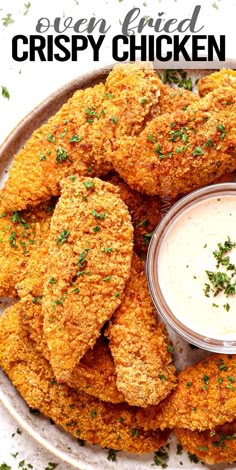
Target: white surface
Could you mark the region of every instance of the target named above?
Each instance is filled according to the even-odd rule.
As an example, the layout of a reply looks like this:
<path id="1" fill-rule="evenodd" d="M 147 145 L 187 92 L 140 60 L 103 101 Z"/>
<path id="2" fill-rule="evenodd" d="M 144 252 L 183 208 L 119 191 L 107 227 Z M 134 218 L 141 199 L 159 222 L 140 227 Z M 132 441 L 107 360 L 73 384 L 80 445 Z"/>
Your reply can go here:
<path id="1" fill-rule="evenodd" d="M 35 34 L 35 25 L 39 17 L 46 16 L 51 18 L 72 16 L 75 18 L 90 17 L 94 14 L 99 18 L 103 17 L 108 19 L 112 25 L 112 35 L 120 34 L 120 21 L 128 10 L 134 6 L 133 0 L 96 0 L 59 0 L 55 2 L 48 0 L 31 0 L 31 4 L 28 14 L 24 16 L 26 0 L 0 0 L 0 84 L 8 88 L 10 95 L 10 99 L 3 98 L 0 93 L 0 143 L 23 116 L 54 90 L 66 82 L 85 72 L 112 62 L 111 58 L 110 41 L 106 43 L 99 63 L 93 63 L 91 54 L 91 50 L 84 51 L 79 62 L 21 62 L 14 62 L 11 58 L 11 39 L 16 34 Z M 203 5 L 205 25 L 215 28 L 208 33 L 216 32 L 227 33 L 228 41 L 227 51 L 229 56 L 234 46 L 236 0 L 199 1 L 189 0 L 170 0 L 166 1 L 162 0 L 135 1 L 142 9 L 142 15 L 156 16 L 157 12 L 165 10 L 169 18 L 174 11 L 178 11 L 180 18 L 186 17 L 196 3 Z M 19 462 L 25 459 L 25 465 L 30 464 L 37 470 L 45 470 L 50 462 L 60 462 L 40 446 L 24 431 L 20 434 L 17 433 L 18 424 L 3 408 L 0 403 L 0 465 L 4 462 L 14 470 L 19 469 Z M 2 19 L 10 12 L 15 22 L 6 27 L 3 26 Z M 61 470 L 68 470 L 72 467 L 61 462 L 57 468 Z M 12 455 L 18 452 L 16 458 Z M 191 466 L 185 465 L 185 469 Z M 176 468 L 180 468 L 179 464 Z"/>

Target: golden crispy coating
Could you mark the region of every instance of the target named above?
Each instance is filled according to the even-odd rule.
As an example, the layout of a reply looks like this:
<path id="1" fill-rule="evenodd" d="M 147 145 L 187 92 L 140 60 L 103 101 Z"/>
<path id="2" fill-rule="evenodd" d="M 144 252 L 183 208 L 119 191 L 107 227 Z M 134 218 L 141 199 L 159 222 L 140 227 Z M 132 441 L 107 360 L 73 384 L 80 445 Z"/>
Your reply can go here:
<path id="1" fill-rule="evenodd" d="M 92 444 L 98 444 L 103 447 L 111 448 L 141 454 L 155 450 L 166 443 L 169 432 L 145 431 L 137 425 L 135 416 L 136 410 L 126 405 L 114 405 L 103 402 L 70 388 L 66 385 L 59 385 L 55 379 L 52 369 L 48 362 L 34 349 L 34 345 L 21 328 L 17 311 L 19 306 L 16 304 L 3 313 L 0 319 L 0 365 L 7 374 L 14 385 L 30 407 L 38 409 L 56 423 L 75 436 Z"/>
<path id="2" fill-rule="evenodd" d="M 159 106 L 160 110 L 160 114 L 171 113 L 179 110 L 185 110 L 190 104 L 199 100 L 199 96 L 195 93 L 188 90 L 180 89 L 176 89 L 171 87 L 167 85 L 162 84 L 160 88 Z"/>
<path id="3" fill-rule="evenodd" d="M 105 177 L 105 180 L 118 187 L 120 191 L 120 197 L 128 207 L 134 229 L 134 250 L 139 254 L 147 253 L 148 245 L 152 235 L 153 230 L 155 229 L 160 220 L 163 215 L 164 202 L 157 196 L 148 196 L 140 193 L 132 189 L 115 173 L 111 173 Z"/>
<path id="4" fill-rule="evenodd" d="M 190 430 L 197 430 L 202 431 L 208 429 L 213 429 L 217 426 L 234 420 L 236 413 L 236 390 L 233 383 L 236 378 L 236 355 L 227 355 L 213 354 L 206 359 L 192 366 L 188 367 L 178 374 L 178 384 L 176 389 L 157 407 L 153 406 L 146 409 L 138 411 L 138 419 L 145 429 L 166 428 L 186 428 Z"/>
<path id="5" fill-rule="evenodd" d="M 151 300 L 144 271 L 144 263 L 135 255 L 133 255 L 130 277 L 126 285 L 122 302 L 120 306 L 114 314 L 110 322 L 107 334 L 110 340 L 109 344 L 115 364 L 117 375 L 117 387 L 124 395 L 127 402 L 131 405 L 145 407 L 152 405 L 157 404 L 166 397 L 175 386 L 176 382 L 175 371 L 172 361 L 171 355 L 168 351 L 168 346 L 166 333 L 164 325 L 158 322 L 156 312 Z"/>
<path id="6" fill-rule="evenodd" d="M 68 380 L 67 385 L 105 401 L 113 403 L 118 403 L 126 401 L 123 394 L 117 390 L 116 381 L 117 378 L 113 360 L 107 344 L 101 336 L 96 342 L 93 349 L 89 349 L 85 355 L 73 370 Z M 18 313 L 22 326 L 26 331 L 30 338 L 34 343 L 35 349 L 45 358 L 49 361 L 50 355 L 45 336 L 43 333 L 43 319 L 40 296 L 37 303 L 28 299 L 18 303 Z"/>
<path id="7" fill-rule="evenodd" d="M 159 110 L 157 106 L 159 93 L 159 78 L 151 67 L 142 70 L 142 64 L 137 63 L 127 65 L 117 66 L 111 71 L 105 84 L 100 84 L 84 90 L 78 90 L 47 123 L 35 131 L 24 147 L 15 158 L 8 179 L 2 192 L 2 205 L 7 210 L 17 210 L 36 205 L 40 202 L 60 193 L 59 181 L 68 175 L 77 173 L 81 175 L 99 176 L 105 174 L 112 169 L 111 163 L 109 163 L 114 140 L 124 135 L 134 135 L 142 130 L 147 120 L 156 115 Z"/>
<path id="8" fill-rule="evenodd" d="M 133 244 L 133 230 L 128 209 L 118 195 L 118 189 L 112 185 L 95 178 L 74 177 L 63 180 L 62 185 L 62 194 L 52 217 L 49 247 L 49 259 L 47 269 L 47 281 L 44 288 L 42 302 L 44 317 L 44 329 L 51 355 L 51 363 L 57 379 L 67 381 L 76 364 L 89 348 L 93 347 L 105 321 L 109 320 L 114 311 L 120 304 L 126 280 L 129 276 Z"/>
<path id="9" fill-rule="evenodd" d="M 185 451 L 187 451 L 195 455 L 200 459 L 208 464 L 233 463 L 236 461 L 236 421 L 218 427 L 213 431 L 191 431 L 183 429 L 178 429 L 174 430 L 176 435 Z"/>
<path id="10" fill-rule="evenodd" d="M 54 205 L 53 200 L 44 206 L 40 206 L 31 211 L 15 212 L 11 214 L 7 214 L 0 208 L 0 263 L 1 267 L 0 272 L 0 297 L 6 296 L 11 297 L 17 297 L 17 292 L 16 285 L 25 278 L 29 269 L 29 264 L 33 265 L 35 260 L 41 258 L 43 252 L 45 247 L 45 239 L 49 230 L 50 220 Z"/>
<path id="11" fill-rule="evenodd" d="M 191 104 L 187 110 L 163 115 L 152 120 L 138 137 L 125 137 L 118 142 L 116 150 L 113 154 L 113 165 L 120 175 L 132 188 L 151 195 L 156 194 L 174 197 L 182 193 L 186 193 L 201 186 L 212 183 L 219 177 L 236 169 L 235 147 L 236 143 L 236 89 L 223 87 L 214 91 L 195 103 Z"/>
<path id="12" fill-rule="evenodd" d="M 213 73 L 206 76 L 202 78 L 198 81 L 198 91 L 200 96 L 202 97 L 209 93 L 210 92 L 223 85 L 228 87 L 229 86 L 236 88 L 236 72 L 235 70 L 227 69 L 223 69 L 221 70 Z"/>

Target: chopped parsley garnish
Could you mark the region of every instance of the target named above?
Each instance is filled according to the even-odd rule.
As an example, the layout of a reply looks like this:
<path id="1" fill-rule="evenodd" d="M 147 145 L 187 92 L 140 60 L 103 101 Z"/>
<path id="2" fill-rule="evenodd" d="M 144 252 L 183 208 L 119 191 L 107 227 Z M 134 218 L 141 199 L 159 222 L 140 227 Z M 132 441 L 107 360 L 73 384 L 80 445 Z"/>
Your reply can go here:
<path id="1" fill-rule="evenodd" d="M 94 408 L 91 413 L 91 418 L 95 418 L 97 414 L 96 410 Z"/>
<path id="2" fill-rule="evenodd" d="M 197 156 L 203 155 L 205 153 L 200 146 L 197 146 L 192 153 L 192 154 L 194 157 Z"/>
<path id="3" fill-rule="evenodd" d="M 169 458 L 168 449 L 167 447 L 160 447 L 158 451 L 154 452 L 154 458 L 153 460 L 155 465 L 160 466 L 163 468 L 167 468 L 167 462 Z"/>
<path id="4" fill-rule="evenodd" d="M 130 431 L 131 436 L 134 437 L 138 437 L 139 436 L 139 432 L 138 429 L 134 428 L 131 428 Z"/>
<path id="5" fill-rule="evenodd" d="M 171 69 L 167 69 L 163 71 L 162 80 L 164 84 L 168 83 L 177 85 L 179 87 L 192 91 L 193 86 L 191 78 L 187 76 L 187 72 L 181 69 L 175 70 Z"/>
<path id="6" fill-rule="evenodd" d="M 142 104 L 143 104 L 148 101 L 148 99 L 144 97 L 141 99 L 140 99 L 139 103 Z"/>
<path id="7" fill-rule="evenodd" d="M 48 141 L 52 143 L 56 143 L 54 142 L 56 141 L 54 135 L 50 133 L 49 135 L 48 133 L 47 140 Z"/>
<path id="8" fill-rule="evenodd" d="M 84 137 L 80 137 L 76 134 L 75 134 L 71 136 L 69 140 L 70 143 L 76 142 L 80 142 L 83 138 Z"/>
<path id="9" fill-rule="evenodd" d="M 226 137 L 226 132 L 227 132 L 225 127 L 224 124 L 220 124 L 216 126 L 216 129 L 221 132 L 220 138 L 221 140 L 224 139 L 225 135 Z"/>
<path id="10" fill-rule="evenodd" d="M 149 140 L 153 143 L 156 143 L 158 141 L 152 136 L 154 135 L 150 134 L 147 136 L 148 140 Z"/>
<path id="11" fill-rule="evenodd" d="M 209 148 L 212 147 L 213 143 L 213 140 L 212 139 L 208 139 L 205 144 L 205 147 Z"/>
<path id="12" fill-rule="evenodd" d="M 93 229 L 94 233 L 96 233 L 100 231 L 100 227 L 98 226 L 94 226 Z"/>
<path id="13" fill-rule="evenodd" d="M 108 92 L 106 92 L 105 96 L 109 99 L 111 99 L 109 100 L 113 99 L 114 95 Z"/>
<path id="14" fill-rule="evenodd" d="M 44 154 L 40 154 L 40 158 L 39 156 L 40 161 L 46 161 L 47 159 L 45 155 Z"/>
<path id="15" fill-rule="evenodd" d="M 83 181 L 85 182 L 83 183 L 86 189 L 94 188 L 94 182 L 90 180 L 85 180 L 87 181 Z"/>
<path id="16" fill-rule="evenodd" d="M 56 159 L 57 163 L 61 163 L 67 160 L 68 156 L 67 151 L 61 146 L 59 146 L 57 150 L 57 154 Z"/>
<path id="17" fill-rule="evenodd" d="M 2 96 L 5 98 L 10 99 L 10 94 L 7 88 L 7 87 L 2 85 Z"/>
<path id="18" fill-rule="evenodd" d="M 186 382 L 186 387 L 189 388 L 192 384 L 192 382 Z"/>
<path id="19" fill-rule="evenodd" d="M 63 230 L 58 237 L 56 243 L 61 245 L 61 246 L 66 242 L 68 237 L 70 234 L 71 233 L 67 230 Z"/>
<path id="20" fill-rule="evenodd" d="M 118 120 L 117 117 L 113 116 L 111 117 L 113 118 L 111 118 L 115 125 L 116 123 L 117 125 Z"/>
<path id="21" fill-rule="evenodd" d="M 11 13 L 7 13 L 6 17 L 3 17 L 2 20 L 3 26 L 7 26 L 6 27 L 9 25 L 14 23 L 16 21 L 12 18 L 12 14 Z"/>
<path id="22" fill-rule="evenodd" d="M 161 146 L 158 142 L 158 144 L 154 150 L 154 152 L 158 154 L 160 158 L 160 159 L 164 159 L 168 157 L 167 156 L 163 154 L 161 148 Z"/>
<path id="23" fill-rule="evenodd" d="M 31 6 L 31 3 L 29 2 L 24 4 L 25 8 L 25 10 L 23 14 L 24 16 L 27 15 L 29 10 Z"/>
<path id="24" fill-rule="evenodd" d="M 109 449 L 107 459 L 110 461 L 114 461 L 112 462 L 116 461 L 116 451 L 112 449 Z"/>
<path id="25" fill-rule="evenodd" d="M 105 247 L 101 250 L 106 253 L 110 253 L 114 250 L 111 248 L 110 248 Z"/>
<path id="26" fill-rule="evenodd" d="M 49 284 L 55 284 L 56 282 L 55 278 L 53 276 L 51 279 L 50 277 Z"/>
<path id="27" fill-rule="evenodd" d="M 93 216 L 99 219 L 104 219 L 106 215 L 105 211 L 104 213 L 99 213 L 95 210 L 92 210 L 91 213 Z"/>
<path id="28" fill-rule="evenodd" d="M 218 366 L 219 370 L 222 370 L 227 371 L 228 368 L 227 367 L 224 363 L 222 359 L 220 358 L 218 361 Z"/>
<path id="29" fill-rule="evenodd" d="M 110 280 L 111 278 L 111 276 L 107 276 L 107 277 L 103 279 L 103 282 L 106 282 Z"/>
<path id="30" fill-rule="evenodd" d="M 90 116 L 92 116 L 92 118 L 88 118 L 87 121 L 87 122 L 91 123 L 95 122 L 94 121 L 95 116 L 98 120 L 99 118 L 99 117 L 95 110 L 97 108 L 93 107 L 91 108 L 85 108 L 85 113 L 89 115 Z"/>
<path id="31" fill-rule="evenodd" d="M 16 233 L 14 230 L 12 233 L 11 231 L 9 238 L 9 242 L 12 247 L 16 247 Z"/>

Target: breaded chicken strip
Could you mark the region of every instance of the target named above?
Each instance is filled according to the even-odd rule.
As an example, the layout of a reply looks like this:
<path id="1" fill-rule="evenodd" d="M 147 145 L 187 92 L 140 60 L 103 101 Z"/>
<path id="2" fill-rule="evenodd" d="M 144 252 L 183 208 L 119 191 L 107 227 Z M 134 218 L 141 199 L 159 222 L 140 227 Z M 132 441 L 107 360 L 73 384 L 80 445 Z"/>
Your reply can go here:
<path id="1" fill-rule="evenodd" d="M 110 73 L 105 84 L 100 84 L 84 90 L 78 90 L 47 123 L 35 131 L 24 147 L 15 158 L 9 177 L 2 192 L 2 205 L 7 211 L 23 209 L 48 199 L 53 195 L 59 195 L 60 191 L 59 181 L 68 175 L 77 173 L 81 175 L 98 176 L 105 174 L 113 168 L 110 161 L 114 140 L 124 135 L 135 135 L 143 129 L 147 121 L 158 113 L 159 79 L 155 72 L 150 65 L 142 70 L 142 63 L 115 66 Z"/>
<path id="2" fill-rule="evenodd" d="M 82 391 L 99 399 L 113 403 L 120 403 L 125 401 L 123 394 L 118 391 L 116 384 L 117 377 L 112 357 L 106 341 L 101 337 L 96 341 L 93 349 L 89 349 L 80 362 L 76 365 L 69 378 L 67 384 L 75 389 Z M 49 361 L 50 355 L 45 336 L 43 333 L 43 319 L 40 296 L 37 303 L 29 299 L 18 302 L 18 313 L 22 327 L 27 333 L 30 338 L 34 343 L 34 348 L 45 358 Z"/>
<path id="3" fill-rule="evenodd" d="M 124 295 L 121 305 L 114 314 L 110 322 L 107 334 L 110 341 L 109 344 L 115 364 L 117 375 L 117 387 L 124 395 L 127 402 L 131 405 L 145 407 L 156 404 L 165 398 L 176 385 L 175 369 L 173 364 L 171 355 L 168 351 L 168 341 L 164 325 L 157 321 L 157 313 L 152 303 L 148 289 L 145 275 L 143 262 L 134 254 L 132 259 L 131 272 L 130 276 L 125 288 Z"/>
<path id="4" fill-rule="evenodd" d="M 112 185 L 95 178 L 72 177 L 64 180 L 61 184 L 62 188 L 61 196 L 52 217 L 49 247 L 49 259 L 47 267 L 47 280 L 44 287 L 42 303 L 44 318 L 44 329 L 51 356 L 51 364 L 58 380 L 67 381 L 76 364 L 83 356 L 89 348 L 93 347 L 104 323 L 108 320 L 120 304 L 126 281 L 129 277 L 133 245 L 133 229 L 127 207 L 120 198 L 118 190 Z"/>
<path id="5" fill-rule="evenodd" d="M 227 172 L 233 172 L 236 168 L 236 90 L 231 87 L 221 87 L 189 106 L 187 110 L 163 115 L 152 120 L 138 137 L 125 137 L 117 142 L 117 147 L 113 155 L 113 165 L 120 175 L 132 188 L 150 195 L 168 195 L 172 198 L 213 182 Z"/>
<path id="6" fill-rule="evenodd" d="M 25 278 L 30 263 L 34 263 L 33 259 L 40 258 L 44 249 L 45 242 L 49 229 L 51 214 L 54 208 L 54 202 L 52 201 L 47 204 L 42 205 L 30 211 L 16 212 L 7 215 L 1 208 L 0 212 L 0 297 L 8 296 L 9 297 L 17 297 L 17 293 L 16 284 Z M 40 253 L 39 257 L 36 253 Z"/>
<path id="7" fill-rule="evenodd" d="M 118 187 L 120 191 L 120 197 L 128 207 L 131 217 L 134 230 L 134 251 L 140 254 L 147 253 L 148 245 L 152 235 L 152 233 L 163 216 L 164 202 L 158 196 L 146 196 L 132 189 L 115 173 L 111 173 L 105 177 L 105 180 Z M 171 200 L 170 205 L 171 207 L 172 202 Z"/>
<path id="8" fill-rule="evenodd" d="M 203 461 L 209 464 L 232 463 L 236 462 L 236 420 L 231 423 L 226 423 L 225 425 L 217 427 L 215 431 L 191 431 L 183 429 L 178 429 L 174 430 L 177 437 L 184 450 L 193 454 Z"/>
<path id="9" fill-rule="evenodd" d="M 236 377 L 236 355 L 227 355 L 213 354 L 206 359 L 192 366 L 187 367 L 179 373 L 177 388 L 157 407 L 153 406 L 146 409 L 138 411 L 137 416 L 139 422 L 145 429 L 170 428 L 186 428 L 193 431 L 196 430 L 202 431 L 208 429 L 214 430 L 216 426 L 233 421 L 236 415 L 236 390 L 233 384 Z"/>
<path id="10" fill-rule="evenodd" d="M 82 392 L 78 392 L 66 385 L 59 385 L 56 380 L 51 367 L 47 361 L 34 349 L 34 345 L 21 328 L 17 312 L 18 308 L 17 304 L 4 312 L 0 319 L 0 365 L 29 406 L 39 410 L 68 432 L 91 444 L 98 444 L 103 447 L 111 448 L 141 454 L 155 450 L 166 443 L 169 433 L 157 431 L 145 431 L 137 425 L 135 416 L 136 410 L 126 405 L 114 405 L 103 402 L 89 396 Z"/>
<path id="11" fill-rule="evenodd" d="M 236 88 L 236 70 L 226 69 L 222 69 L 222 70 L 215 72 L 204 77 L 199 80 L 197 85 L 199 94 L 202 97 L 223 85 L 228 87 L 231 86 L 235 88 Z"/>

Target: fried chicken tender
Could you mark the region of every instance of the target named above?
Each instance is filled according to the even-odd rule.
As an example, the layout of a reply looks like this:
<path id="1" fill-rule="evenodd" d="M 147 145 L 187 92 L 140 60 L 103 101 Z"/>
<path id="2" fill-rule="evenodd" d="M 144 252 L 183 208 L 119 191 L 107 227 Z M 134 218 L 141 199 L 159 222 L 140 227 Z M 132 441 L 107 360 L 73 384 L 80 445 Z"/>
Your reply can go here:
<path id="1" fill-rule="evenodd" d="M 199 80 L 197 85 L 199 94 L 202 97 L 223 85 L 228 87 L 231 86 L 235 88 L 236 88 L 236 70 L 226 69 L 222 69 L 222 70 L 215 72 L 204 77 Z"/>
<path id="2" fill-rule="evenodd" d="M 178 374 L 178 384 L 176 389 L 158 406 L 150 407 L 144 410 L 139 410 L 137 414 L 137 418 L 139 422 L 145 429 L 170 428 L 186 428 L 193 431 L 197 430 L 202 431 L 209 429 L 213 430 L 218 426 L 234 420 L 236 415 L 236 390 L 232 385 L 232 381 L 236 376 L 236 355 L 227 355 L 213 354 L 195 365 L 187 367 Z"/>
<path id="3" fill-rule="evenodd" d="M 62 188 L 62 194 L 51 221 L 51 228 L 49 246 L 49 259 L 47 269 L 47 280 L 44 287 L 42 303 L 44 318 L 44 329 L 51 356 L 50 361 L 57 379 L 61 381 L 67 381 L 73 369 L 89 348 L 93 347 L 104 323 L 108 320 L 120 304 L 126 281 L 129 277 L 133 245 L 133 229 L 127 208 L 119 196 L 118 189 L 112 185 L 95 178 L 74 177 L 65 179 L 61 184 Z"/>
<path id="4" fill-rule="evenodd" d="M 82 392 L 77 391 L 65 385 L 59 385 L 55 379 L 52 369 L 47 360 L 42 357 L 34 348 L 34 344 L 25 333 L 20 324 L 18 312 L 18 303 L 4 312 L 0 319 L 0 365 L 29 406 L 39 410 L 68 432 L 91 444 L 98 444 L 102 447 L 112 448 L 116 450 L 123 450 L 140 454 L 146 453 L 157 449 L 166 443 L 169 432 L 153 431 L 145 431 L 137 425 L 135 416 L 136 410 L 126 405 L 113 405 L 98 400 Z"/>
<path id="5" fill-rule="evenodd" d="M 120 175 L 132 188 L 150 195 L 167 195 L 173 198 L 180 194 L 184 194 L 199 187 L 213 182 L 227 172 L 233 172 L 236 168 L 236 90 L 231 87 L 220 87 L 197 102 L 190 105 L 187 110 L 163 115 L 152 120 L 138 137 L 125 137 L 117 142 L 116 150 L 113 154 L 113 165 Z"/>
<path id="6" fill-rule="evenodd" d="M 144 263 L 134 254 L 132 259 L 131 272 L 129 279 L 126 285 L 123 299 L 121 304 L 114 314 L 110 322 L 107 333 L 109 340 L 109 344 L 115 364 L 117 375 L 117 387 L 124 395 L 127 402 L 131 405 L 145 407 L 149 405 L 157 404 L 166 397 L 175 386 L 176 382 L 175 371 L 171 355 L 168 351 L 168 342 L 165 327 L 158 321 L 156 312 L 151 300 L 144 271 Z"/>
<path id="7" fill-rule="evenodd" d="M 80 362 L 76 365 L 69 378 L 67 384 L 73 388 L 85 392 L 89 395 L 99 398 L 101 400 L 113 403 L 120 403 L 125 401 L 123 394 L 118 391 L 116 384 L 117 377 L 112 357 L 108 346 L 103 337 L 99 337 L 94 345 L 93 349 L 89 349 Z M 23 299 L 18 305 L 18 314 L 20 318 L 21 325 L 25 330 L 30 338 L 34 343 L 34 348 L 45 358 L 50 362 L 50 355 L 45 336 L 43 333 L 43 317 L 41 304 L 41 300 L 37 303 Z"/>
<path id="8" fill-rule="evenodd" d="M 92 88 L 77 91 L 48 122 L 35 131 L 24 147 L 15 158 L 8 179 L 2 192 L 2 205 L 7 211 L 24 209 L 30 206 L 34 206 L 54 195 L 59 195 L 60 191 L 59 183 L 61 179 L 71 174 L 98 176 L 108 173 L 113 167 L 110 161 L 114 140 L 124 135 L 134 135 L 140 132 L 148 120 L 158 113 L 159 79 L 151 65 L 142 70 L 142 63 L 115 66 L 109 75 L 105 84 L 100 83 Z"/>
<path id="9" fill-rule="evenodd" d="M 17 284 L 25 278 L 30 264 L 33 265 L 36 260 L 40 258 L 44 250 L 45 244 L 45 239 L 49 230 L 50 220 L 54 205 L 53 200 L 47 204 L 42 205 L 30 211 L 16 212 L 11 214 L 7 214 L 0 208 L 0 261 L 1 268 L 0 273 L 0 297 L 8 296 L 12 298 L 17 297 Z"/>
<path id="10" fill-rule="evenodd" d="M 184 450 L 193 454 L 203 461 L 209 464 L 232 463 L 236 462 L 236 420 L 231 423 L 226 423 L 225 425 L 217 427 L 215 431 L 191 431 L 183 429 L 178 429 L 174 430 L 177 437 L 182 445 Z"/>
<path id="11" fill-rule="evenodd" d="M 105 180 L 118 187 L 120 191 L 120 197 L 128 207 L 134 229 L 134 251 L 139 254 L 143 254 L 147 253 L 148 245 L 152 235 L 152 233 L 161 219 L 163 215 L 164 202 L 159 197 L 153 196 L 146 196 L 132 189 L 115 173 L 111 173 L 104 178 Z M 171 200 L 170 205 L 173 204 Z"/>

